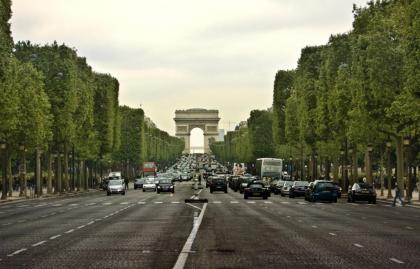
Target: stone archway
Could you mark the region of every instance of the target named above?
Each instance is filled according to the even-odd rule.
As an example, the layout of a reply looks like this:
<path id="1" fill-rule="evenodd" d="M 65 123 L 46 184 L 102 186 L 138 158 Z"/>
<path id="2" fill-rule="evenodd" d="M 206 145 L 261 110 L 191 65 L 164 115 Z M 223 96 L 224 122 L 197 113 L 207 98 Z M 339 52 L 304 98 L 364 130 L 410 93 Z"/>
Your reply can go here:
<path id="1" fill-rule="evenodd" d="M 192 109 L 182 110 L 176 110 L 174 119 L 176 127 L 176 136 L 185 140 L 185 148 L 183 153 L 190 153 L 190 138 L 191 130 L 195 128 L 199 128 L 203 131 L 204 137 L 204 153 L 210 153 L 209 142 L 210 139 L 216 139 L 218 136 L 218 124 L 220 120 L 218 113 L 218 110 L 211 110 L 196 108 Z"/>

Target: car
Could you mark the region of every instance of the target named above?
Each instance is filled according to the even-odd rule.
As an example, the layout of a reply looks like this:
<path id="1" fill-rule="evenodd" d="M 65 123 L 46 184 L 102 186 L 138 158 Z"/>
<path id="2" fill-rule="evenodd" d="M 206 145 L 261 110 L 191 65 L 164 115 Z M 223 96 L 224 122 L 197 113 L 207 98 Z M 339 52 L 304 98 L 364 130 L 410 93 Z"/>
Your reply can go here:
<path id="1" fill-rule="evenodd" d="M 126 192 L 125 191 L 124 181 L 119 179 L 117 180 L 112 179 L 114 180 L 109 180 L 107 190 L 107 195 L 109 196 L 114 193 L 121 194 L 121 195 L 125 195 Z"/>
<path id="2" fill-rule="evenodd" d="M 187 181 L 191 179 L 190 176 L 190 174 L 186 172 L 184 172 L 180 174 L 180 181 Z"/>
<path id="3" fill-rule="evenodd" d="M 237 191 L 237 189 L 235 187 L 237 184 L 238 179 L 239 181 L 239 176 L 235 176 L 231 175 L 228 178 L 229 186 L 232 190 Z"/>
<path id="4" fill-rule="evenodd" d="M 283 180 L 278 180 L 276 184 L 274 186 L 274 194 L 280 194 L 280 193 L 285 181 Z"/>
<path id="5" fill-rule="evenodd" d="M 376 193 L 372 186 L 373 185 L 371 185 L 367 183 L 354 183 L 352 187 L 348 192 L 348 202 L 352 203 L 358 201 L 368 201 L 368 203 L 372 203 L 375 204 L 376 202 Z"/>
<path id="6" fill-rule="evenodd" d="M 135 179 L 134 184 L 134 189 L 142 189 L 143 187 L 143 185 L 146 180 L 145 178 L 137 178 L 139 179 Z"/>
<path id="7" fill-rule="evenodd" d="M 283 185 L 280 192 L 280 195 L 283 197 L 287 195 L 289 195 L 290 188 L 292 187 L 293 183 L 293 181 L 284 181 Z"/>
<path id="8" fill-rule="evenodd" d="M 276 189 L 277 183 L 281 180 L 275 179 L 271 181 L 269 185 L 270 185 L 270 192 L 276 193 L 275 192 Z"/>
<path id="9" fill-rule="evenodd" d="M 211 178 L 210 193 L 212 193 L 215 191 L 222 191 L 226 193 L 228 192 L 227 186 L 227 182 L 225 178 L 223 177 L 218 176 L 214 176 L 212 177 Z"/>
<path id="10" fill-rule="evenodd" d="M 308 187 L 306 195 L 306 199 L 311 202 L 322 201 L 328 201 L 336 203 L 337 201 L 337 190 L 335 186 L 332 181 L 324 180 L 315 180 L 311 186 L 311 183 Z"/>
<path id="11" fill-rule="evenodd" d="M 142 188 L 143 190 L 143 192 L 148 191 L 156 191 L 156 186 L 155 179 L 152 179 L 148 178 L 144 183 Z"/>
<path id="12" fill-rule="evenodd" d="M 250 182 L 251 182 L 256 178 L 254 178 L 251 176 L 243 176 L 239 178 L 238 182 L 238 186 L 237 186 L 239 191 L 241 194 L 244 193 L 244 188 L 246 188 Z"/>
<path id="13" fill-rule="evenodd" d="M 175 189 L 175 187 L 173 183 L 171 178 L 160 178 L 156 188 L 157 188 L 157 192 L 158 194 L 162 192 L 169 192 L 174 193 Z"/>
<path id="14" fill-rule="evenodd" d="M 269 190 L 264 186 L 264 183 L 260 182 L 254 182 L 256 181 L 248 183 L 248 184 L 244 189 L 243 191 L 244 195 L 244 199 L 248 199 L 250 197 L 262 197 L 263 199 L 267 199 Z"/>
<path id="15" fill-rule="evenodd" d="M 309 182 L 307 181 L 294 181 L 292 186 L 290 187 L 289 194 L 289 198 L 292 198 L 301 196 L 305 196 L 306 189 L 308 188 Z"/>
<path id="16" fill-rule="evenodd" d="M 101 182 L 101 188 L 106 191 L 108 188 L 109 178 L 103 178 Z"/>
<path id="17" fill-rule="evenodd" d="M 337 182 L 332 182 L 335 186 L 337 190 L 337 198 L 341 198 L 342 190 L 342 189 Z"/>

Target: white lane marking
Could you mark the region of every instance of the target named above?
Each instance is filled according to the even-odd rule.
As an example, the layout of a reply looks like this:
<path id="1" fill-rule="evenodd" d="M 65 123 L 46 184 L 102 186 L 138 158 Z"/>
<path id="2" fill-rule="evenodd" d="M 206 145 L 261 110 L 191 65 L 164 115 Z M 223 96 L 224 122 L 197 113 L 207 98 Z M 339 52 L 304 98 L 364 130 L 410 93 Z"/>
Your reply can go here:
<path id="1" fill-rule="evenodd" d="M 221 204 L 223 202 L 219 201 L 213 201 L 213 204 Z"/>
<path id="2" fill-rule="evenodd" d="M 283 204 L 290 204 L 290 202 L 284 201 L 280 202 Z"/>
<path id="3" fill-rule="evenodd" d="M 191 251 L 192 246 L 197 233 L 202 221 L 205 211 L 207 207 L 207 203 L 205 203 L 198 218 L 195 218 L 194 221 L 193 228 L 181 252 L 179 255 L 175 265 L 174 265 L 173 269 L 183 269 L 185 265 L 188 255 Z"/>
<path id="4" fill-rule="evenodd" d="M 356 244 L 352 244 L 355 246 L 361 248 L 365 247 L 364 246 L 357 243 L 354 243 Z"/>
<path id="5" fill-rule="evenodd" d="M 26 248 L 22 248 L 22 249 L 16 251 L 12 253 L 7 255 L 7 256 L 11 257 L 18 254 L 23 252 L 27 250 Z"/>
<path id="6" fill-rule="evenodd" d="M 47 242 L 45 241 L 42 241 L 38 242 L 34 244 L 32 244 L 32 247 L 36 247 L 41 245 Z"/>
<path id="7" fill-rule="evenodd" d="M 177 201 L 173 201 L 170 203 L 175 204 L 179 204 L 181 202 Z"/>
<path id="8" fill-rule="evenodd" d="M 312 225 L 311 227 L 317 229 L 315 228 L 319 228 L 315 225 Z"/>
<path id="9" fill-rule="evenodd" d="M 111 205 L 113 203 L 108 202 L 107 203 L 103 203 L 103 205 Z"/>
<path id="10" fill-rule="evenodd" d="M 85 227 L 87 225 L 80 225 L 82 226 L 78 226 L 77 229 L 81 229 Z"/>
<path id="11" fill-rule="evenodd" d="M 403 264 L 404 262 L 395 258 L 390 258 L 390 260 L 396 263 Z"/>
<path id="12" fill-rule="evenodd" d="M 53 240 L 59 237 L 61 237 L 61 234 L 57 235 L 56 235 L 49 238 L 51 240 Z"/>
<path id="13" fill-rule="evenodd" d="M 337 236 L 336 235 L 335 233 L 329 233 L 329 235 L 333 236 Z"/>
<path id="14" fill-rule="evenodd" d="M 156 201 L 153 203 L 158 204 L 162 204 L 164 202 L 160 201 Z"/>
<path id="15" fill-rule="evenodd" d="M 238 204 L 240 202 L 236 201 L 230 201 L 231 204 Z"/>
<path id="16" fill-rule="evenodd" d="M 94 223 L 96 221 L 90 221 L 90 222 L 86 224 L 89 225 L 90 225 Z"/>
<path id="17" fill-rule="evenodd" d="M 299 220 L 297 221 L 301 223 L 302 221 L 303 220 Z"/>
<path id="18" fill-rule="evenodd" d="M 298 202 L 298 204 L 303 205 L 307 205 L 307 203 L 305 202 Z"/>
<path id="19" fill-rule="evenodd" d="M 360 205 L 355 203 L 350 203 L 350 205 L 356 206 Z"/>
<path id="20" fill-rule="evenodd" d="M 103 220 L 101 219 L 95 219 L 96 222 Z"/>
<path id="21" fill-rule="evenodd" d="M 28 207 L 30 205 L 27 204 L 22 205 L 18 206 L 18 208 Z"/>
<path id="22" fill-rule="evenodd" d="M 122 202 L 119 204 L 124 205 L 126 205 L 130 203 L 128 202 Z"/>
<path id="23" fill-rule="evenodd" d="M 55 204 L 51 206 L 57 207 L 62 206 L 62 204 Z"/>
<path id="24" fill-rule="evenodd" d="M 412 230 L 415 229 L 409 226 L 406 226 L 406 229 Z"/>
<path id="25" fill-rule="evenodd" d="M 138 204 L 145 204 L 147 203 L 143 201 L 139 201 Z"/>
<path id="26" fill-rule="evenodd" d="M 10 223 L 5 223 L 1 225 L 6 226 L 13 224 L 9 222 Z"/>
<path id="27" fill-rule="evenodd" d="M 87 203 L 89 204 L 85 204 L 88 206 L 96 205 L 96 203 Z"/>
<path id="28" fill-rule="evenodd" d="M 201 193 L 203 189 L 200 189 L 197 193 L 197 195 Z"/>
<path id="29" fill-rule="evenodd" d="M 69 230 L 65 232 L 64 233 L 68 234 L 74 232 L 74 229 L 70 229 L 72 230 Z"/>
<path id="30" fill-rule="evenodd" d="M 253 201 L 249 201 L 246 203 L 251 204 L 255 204 L 257 202 Z"/>
<path id="31" fill-rule="evenodd" d="M 270 201 L 264 201 L 265 204 L 272 204 L 272 202 Z"/>
<path id="32" fill-rule="evenodd" d="M 150 250 L 143 250 L 142 253 L 147 254 L 151 252 Z"/>
<path id="33" fill-rule="evenodd" d="M 201 211 L 202 209 L 200 207 L 193 205 L 189 203 L 186 203 L 186 205 L 188 205 Z"/>
<path id="34" fill-rule="evenodd" d="M 78 206 L 80 204 L 71 204 L 68 206 Z"/>

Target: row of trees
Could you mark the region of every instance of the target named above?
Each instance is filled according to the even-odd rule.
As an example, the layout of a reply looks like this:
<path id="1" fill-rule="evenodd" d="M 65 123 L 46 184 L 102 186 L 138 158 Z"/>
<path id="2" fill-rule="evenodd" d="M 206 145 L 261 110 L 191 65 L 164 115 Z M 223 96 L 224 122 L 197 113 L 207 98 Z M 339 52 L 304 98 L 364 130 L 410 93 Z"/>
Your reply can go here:
<path id="1" fill-rule="evenodd" d="M 328 44 L 321 46 L 304 47 L 295 70 L 279 70 L 275 76 L 272 121 L 272 138 L 275 154 L 271 155 L 270 151 L 261 152 L 261 156 L 274 156 L 293 161 L 299 172 L 298 176 L 314 178 L 320 176 L 319 167 L 322 166 L 326 177 L 341 178 L 344 189 L 358 177 L 358 167 L 364 166 L 368 182 L 373 182 L 372 168 L 375 161 L 381 167 L 387 166 L 389 176 L 394 157 L 397 181 L 402 190 L 407 183 L 408 190 L 412 190 L 414 182 L 408 179 L 415 178 L 416 168 L 419 164 L 420 114 L 420 51 L 419 46 L 420 26 L 420 2 L 412 0 L 384 0 L 369 2 L 366 7 L 353 7 L 354 17 L 353 30 L 347 33 L 330 36 Z M 253 147 L 265 147 L 267 139 L 259 145 L 250 139 L 244 143 Z M 237 160 L 243 159 L 244 155 L 227 157 Z M 341 175 L 338 174 L 341 165 Z"/>
<path id="2" fill-rule="evenodd" d="M 77 51 L 64 45 L 59 45 L 55 42 L 50 45 L 41 46 L 25 42 L 13 43 L 8 22 L 11 16 L 10 1 L 0 0 L 0 143 L 3 162 L 2 199 L 6 199 L 8 191 L 11 196 L 13 174 L 18 171 L 20 175 L 20 188 L 22 196 L 26 196 L 27 178 L 26 172 L 28 163 L 35 171 L 34 175 L 37 195 L 41 195 L 41 179 L 45 178 L 48 193 L 87 188 L 97 179 L 102 176 L 105 167 L 124 170 L 127 176 L 134 176 L 144 160 L 152 157 L 154 161 L 168 162 L 182 152 L 182 142 L 153 126 L 149 127 L 146 123 L 143 110 L 120 106 L 118 101 L 119 83 L 117 79 L 108 74 L 101 74 L 93 71 L 84 58 L 77 55 Z"/>

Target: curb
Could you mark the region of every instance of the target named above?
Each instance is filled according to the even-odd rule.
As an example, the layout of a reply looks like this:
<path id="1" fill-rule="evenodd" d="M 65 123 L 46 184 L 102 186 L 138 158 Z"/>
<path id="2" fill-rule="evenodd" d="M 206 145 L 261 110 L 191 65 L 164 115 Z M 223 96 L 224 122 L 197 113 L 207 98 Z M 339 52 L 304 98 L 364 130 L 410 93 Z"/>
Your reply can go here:
<path id="1" fill-rule="evenodd" d="M 9 200 L 0 200 L 0 205 L 8 204 L 12 204 L 24 202 L 29 201 L 33 201 L 40 200 L 38 201 L 53 199 L 51 198 L 67 197 L 71 197 L 84 195 L 86 194 L 99 192 L 101 190 L 95 189 L 89 189 L 88 191 L 80 192 L 73 192 L 58 194 L 50 194 L 48 195 L 35 198 L 31 198 L 19 197 L 17 199 Z"/>
<path id="2" fill-rule="evenodd" d="M 405 203 L 404 207 L 407 207 L 416 208 L 420 209 L 420 204 L 417 202 L 411 202 L 411 204 L 407 204 Z M 387 199 L 381 198 L 377 198 L 377 201 L 382 203 L 391 204 L 394 202 L 392 201 Z"/>

